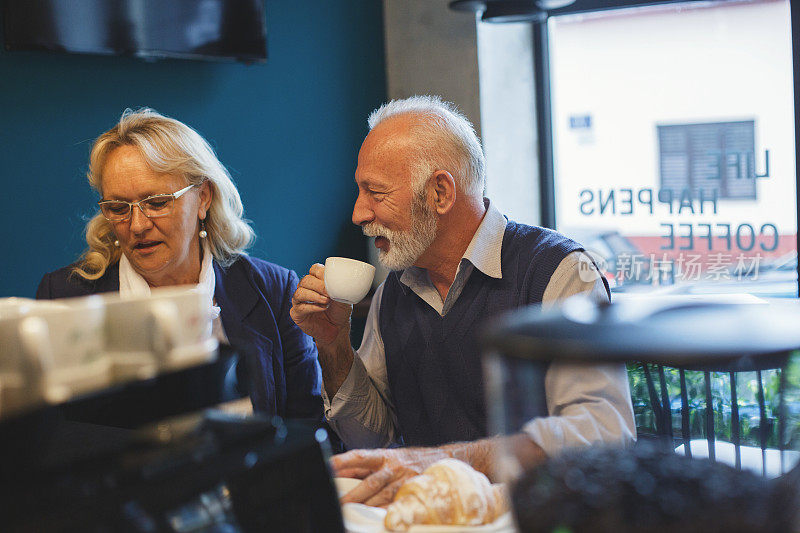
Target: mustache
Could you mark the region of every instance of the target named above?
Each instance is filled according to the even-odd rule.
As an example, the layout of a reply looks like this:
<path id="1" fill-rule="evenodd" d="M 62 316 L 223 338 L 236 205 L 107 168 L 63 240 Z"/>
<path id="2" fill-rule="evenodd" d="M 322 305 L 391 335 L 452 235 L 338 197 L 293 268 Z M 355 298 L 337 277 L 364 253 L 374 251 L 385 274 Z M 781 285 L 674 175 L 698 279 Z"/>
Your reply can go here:
<path id="1" fill-rule="evenodd" d="M 391 236 L 392 232 L 386 228 L 379 224 L 373 222 L 362 226 L 362 231 L 365 236 L 370 237 L 387 237 Z"/>

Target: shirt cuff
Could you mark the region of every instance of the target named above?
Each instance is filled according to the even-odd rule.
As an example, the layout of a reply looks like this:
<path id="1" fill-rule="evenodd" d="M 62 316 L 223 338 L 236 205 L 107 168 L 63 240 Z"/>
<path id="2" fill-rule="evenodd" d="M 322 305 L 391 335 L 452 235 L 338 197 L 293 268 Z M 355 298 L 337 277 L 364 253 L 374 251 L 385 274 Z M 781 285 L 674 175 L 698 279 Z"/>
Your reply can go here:
<path id="1" fill-rule="evenodd" d="M 543 417 L 532 420 L 523 426 L 522 431 L 528 435 L 544 452 L 548 457 L 552 457 L 564 451 L 564 444 L 566 440 L 562 426 L 552 417 Z"/>
<path id="2" fill-rule="evenodd" d="M 601 402 L 595 406 L 573 406 L 566 415 L 537 418 L 524 425 L 522 429 L 550 458 L 571 449 L 601 444 L 607 445 L 630 446 L 636 441 L 635 431 L 625 416 L 617 412 L 614 407 L 606 402 Z"/>
<path id="3" fill-rule="evenodd" d="M 549 456 L 554 456 L 566 449 L 601 444 L 626 446 L 632 444 L 636 437 L 633 411 L 630 398 L 628 378 L 625 365 L 617 364 L 582 365 L 578 364 L 552 363 L 548 369 L 545 381 L 549 416 L 535 419 L 523 426 L 523 431 Z"/>

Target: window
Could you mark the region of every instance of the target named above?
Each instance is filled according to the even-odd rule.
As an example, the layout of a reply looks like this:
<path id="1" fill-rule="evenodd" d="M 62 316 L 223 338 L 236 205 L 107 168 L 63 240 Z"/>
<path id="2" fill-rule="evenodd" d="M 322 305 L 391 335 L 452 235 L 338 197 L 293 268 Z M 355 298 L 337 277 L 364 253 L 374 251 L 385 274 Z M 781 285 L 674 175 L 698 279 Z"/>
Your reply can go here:
<path id="1" fill-rule="evenodd" d="M 745 293 L 762 297 L 798 297 L 797 271 L 780 270 L 780 264 L 796 264 L 797 228 L 793 77 L 789 1 L 783 0 L 671 3 L 649 6 L 551 15 L 546 22 L 552 138 L 553 207 L 555 228 L 583 243 L 593 253 L 616 293 L 720 294 Z"/>
<path id="2" fill-rule="evenodd" d="M 612 285 L 615 299 L 660 295 L 733 301 L 798 296 L 797 220 L 792 38 L 788 0 L 674 3 L 653 6 L 553 15 L 546 21 L 552 137 L 552 178 L 555 228 L 583 243 Z M 779 380 L 787 376 L 787 406 L 793 414 L 800 406 L 796 363 L 785 375 L 771 369 L 755 375 L 740 374 L 666 371 L 657 387 L 674 419 L 673 435 L 682 434 L 680 383 L 688 383 L 689 434 L 695 438 L 711 431 L 723 446 L 732 439 L 737 416 L 743 440 L 760 459 L 759 438 L 768 449 L 778 446 L 777 408 L 768 398 L 778 398 Z M 652 424 L 654 394 L 642 368 L 629 366 L 637 430 L 645 435 Z M 800 428 L 795 417 L 787 428 L 791 448 L 798 449 Z"/>

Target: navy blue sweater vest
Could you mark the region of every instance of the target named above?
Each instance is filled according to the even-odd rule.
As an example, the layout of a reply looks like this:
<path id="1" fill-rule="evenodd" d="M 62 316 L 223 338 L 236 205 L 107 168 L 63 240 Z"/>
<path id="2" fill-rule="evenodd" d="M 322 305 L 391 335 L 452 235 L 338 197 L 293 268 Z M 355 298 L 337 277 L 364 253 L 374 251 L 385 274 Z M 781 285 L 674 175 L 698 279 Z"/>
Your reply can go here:
<path id="1" fill-rule="evenodd" d="M 479 328 L 487 319 L 505 311 L 542 301 L 544 291 L 558 265 L 571 252 L 582 249 L 580 245 L 551 230 L 523 225 L 508 221 L 503 239 L 501 255 L 502 279 L 494 279 L 474 269 L 455 304 L 443 317 L 400 281 L 398 272 L 391 273 L 385 281 L 379 317 L 379 326 L 385 348 L 388 379 L 401 435 L 405 445 L 438 445 L 449 442 L 473 440 L 487 436 L 487 430 L 480 349 L 477 337 Z M 544 370 L 537 373 L 542 396 L 537 404 L 544 407 Z M 536 412 L 533 416 L 546 416 L 547 412 Z"/>

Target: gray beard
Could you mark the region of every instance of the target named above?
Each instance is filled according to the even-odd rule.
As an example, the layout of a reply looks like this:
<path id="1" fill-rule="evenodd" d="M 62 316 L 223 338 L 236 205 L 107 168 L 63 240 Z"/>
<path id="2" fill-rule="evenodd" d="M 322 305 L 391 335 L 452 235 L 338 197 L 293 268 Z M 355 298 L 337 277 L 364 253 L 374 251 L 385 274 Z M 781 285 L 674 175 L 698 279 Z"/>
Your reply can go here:
<path id="1" fill-rule="evenodd" d="M 390 245 L 388 251 L 380 250 L 378 259 L 383 266 L 390 270 L 397 271 L 406 269 L 412 266 L 430 246 L 436 238 L 437 219 L 433 210 L 425 201 L 424 194 L 416 197 L 412 203 L 411 216 L 411 229 L 403 231 L 391 230 L 375 222 L 370 223 L 363 226 L 363 232 L 366 236 L 387 238 Z"/>

